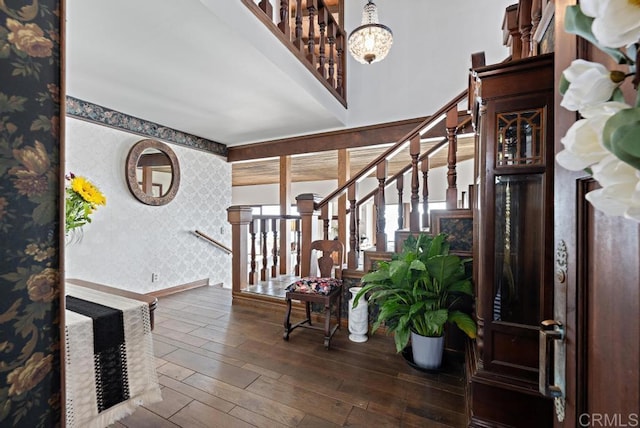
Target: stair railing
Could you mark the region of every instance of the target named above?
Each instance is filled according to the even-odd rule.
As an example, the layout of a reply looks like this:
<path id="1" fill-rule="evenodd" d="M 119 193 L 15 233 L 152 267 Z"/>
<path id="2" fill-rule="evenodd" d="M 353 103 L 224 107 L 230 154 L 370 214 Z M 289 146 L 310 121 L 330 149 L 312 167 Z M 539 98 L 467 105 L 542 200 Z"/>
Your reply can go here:
<path id="1" fill-rule="evenodd" d="M 447 207 L 455 208 L 457 204 L 456 169 L 457 133 L 461 126 L 458 122 L 458 105 L 469 98 L 467 89 L 455 97 L 436 112 L 373 160 L 341 186 L 321 200 L 312 194 L 298 195 L 298 211 L 302 218 L 302 235 L 301 250 L 302 262 L 301 271 L 302 275 L 308 274 L 310 265 L 306 260 L 310 258 L 310 245 L 314 235 L 315 220 L 318 212 L 322 213 L 319 218 L 324 221 L 329 212 L 328 204 L 346 192 L 349 203 L 349 250 L 347 256 L 347 268 L 356 269 L 358 265 L 359 251 L 359 204 L 356 196 L 358 183 L 374 173 L 379 185 L 373 193 L 376 217 L 376 251 L 387 251 L 387 243 L 385 231 L 385 189 L 392 178 L 387 177 L 387 161 L 409 145 L 410 163 L 405 172 L 411 170 L 411 208 L 409 226 L 410 231 L 419 231 L 424 215 L 421 219 L 419 207 L 420 201 L 419 191 L 420 187 L 419 177 L 421 170 L 419 166 L 421 155 L 421 137 L 440 123 L 445 120 L 446 142 L 440 142 L 436 145 L 448 144 Z M 430 149 L 431 154 L 436 149 Z"/>
<path id="2" fill-rule="evenodd" d="M 269 0 L 241 0 L 272 32 L 283 44 L 289 48 L 292 52 L 346 108 L 347 79 L 346 62 L 347 35 L 336 20 L 324 0 L 280 0 L 280 8 L 274 12 L 273 8 Z"/>
<path id="3" fill-rule="evenodd" d="M 467 99 L 467 91 L 463 91 L 435 113 L 386 150 L 345 183 L 323 199 L 314 194 L 300 194 L 296 198 L 299 217 L 296 221 L 296 276 L 309 276 L 311 263 L 311 242 L 321 236 L 327 237 L 328 224 L 334 219 L 329 207 L 329 203 L 346 193 L 349 207 L 349 250 L 346 264 L 349 269 L 357 269 L 359 256 L 359 214 L 361 205 L 374 197 L 377 213 L 376 238 L 376 251 L 387 251 L 386 244 L 384 209 L 385 202 L 384 191 L 390 184 L 411 171 L 411 206 L 409 230 L 418 231 L 428 223 L 425 216 L 420 216 L 419 207 L 420 173 L 423 178 L 423 208 L 427 212 L 428 196 L 427 179 L 429 167 L 429 156 L 448 145 L 447 174 L 447 205 L 453 208 L 457 207 L 456 168 L 457 131 L 467 124 L 467 118 L 458 124 L 458 105 Z M 258 273 L 263 281 L 269 277 L 269 255 L 271 251 L 271 277 L 275 277 L 278 254 L 278 250 L 275 246 L 271 249 L 265 247 L 268 233 L 277 233 L 278 223 L 282 218 L 295 216 L 253 216 L 251 206 L 233 206 L 228 208 L 228 221 L 232 224 L 233 262 L 233 292 L 240 292 L 258 280 Z M 444 121 L 447 136 L 421 154 L 421 137 Z M 408 165 L 395 175 L 387 177 L 387 163 L 389 159 L 408 146 L 410 157 Z M 378 183 L 377 189 L 357 200 L 357 184 L 374 173 Z M 259 263 L 255 244 L 258 233 L 262 234 L 262 267 L 258 271 Z M 344 216 L 337 216 L 340 223 Z"/>

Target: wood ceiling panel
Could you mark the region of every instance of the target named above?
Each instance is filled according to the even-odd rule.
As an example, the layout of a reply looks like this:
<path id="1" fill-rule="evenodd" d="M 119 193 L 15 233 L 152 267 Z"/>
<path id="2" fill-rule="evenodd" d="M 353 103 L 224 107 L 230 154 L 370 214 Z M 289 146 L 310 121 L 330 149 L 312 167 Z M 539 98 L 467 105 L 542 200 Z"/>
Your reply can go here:
<path id="1" fill-rule="evenodd" d="M 292 157 L 292 182 L 329 180 L 337 180 L 337 167 L 338 163 L 337 149 L 300 156 Z M 279 159 L 264 160 L 236 163 L 232 164 L 232 186 L 243 186 L 259 184 L 274 184 L 279 182 Z M 352 177 L 388 148 L 388 146 L 349 149 Z M 407 147 L 393 158 L 388 164 L 388 175 L 392 176 L 410 162 L 409 148 Z M 469 159 L 474 157 L 474 146 L 472 137 L 458 140 L 458 162 Z M 430 157 L 430 168 L 435 168 L 447 165 L 447 148 L 445 147 Z M 422 143 L 421 149 L 423 153 L 436 143 Z"/>

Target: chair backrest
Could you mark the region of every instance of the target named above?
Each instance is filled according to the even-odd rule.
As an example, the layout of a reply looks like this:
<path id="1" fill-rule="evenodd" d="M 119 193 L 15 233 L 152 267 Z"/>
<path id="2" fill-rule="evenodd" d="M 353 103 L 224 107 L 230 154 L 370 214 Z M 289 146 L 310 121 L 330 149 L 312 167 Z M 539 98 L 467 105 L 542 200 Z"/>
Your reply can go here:
<path id="1" fill-rule="evenodd" d="M 331 277 L 332 269 L 334 266 L 334 259 L 331 254 L 337 253 L 335 260 L 339 260 L 336 269 L 336 277 L 340 278 L 341 274 L 344 246 L 339 240 L 316 240 L 311 243 L 311 249 L 322 252 L 322 254 L 318 259 L 319 277 Z"/>

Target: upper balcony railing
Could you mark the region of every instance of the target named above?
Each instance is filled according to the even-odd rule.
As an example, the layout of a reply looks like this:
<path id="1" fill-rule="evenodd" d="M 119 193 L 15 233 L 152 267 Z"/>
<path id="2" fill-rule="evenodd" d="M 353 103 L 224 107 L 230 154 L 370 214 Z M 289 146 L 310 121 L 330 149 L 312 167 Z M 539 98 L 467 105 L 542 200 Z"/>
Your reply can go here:
<path id="1" fill-rule="evenodd" d="M 280 8 L 274 12 L 273 6 L 269 0 L 241 0 L 292 52 L 346 108 L 346 84 L 347 80 L 346 65 L 346 46 L 347 38 L 346 34 L 334 17 L 324 0 L 280 0 Z"/>

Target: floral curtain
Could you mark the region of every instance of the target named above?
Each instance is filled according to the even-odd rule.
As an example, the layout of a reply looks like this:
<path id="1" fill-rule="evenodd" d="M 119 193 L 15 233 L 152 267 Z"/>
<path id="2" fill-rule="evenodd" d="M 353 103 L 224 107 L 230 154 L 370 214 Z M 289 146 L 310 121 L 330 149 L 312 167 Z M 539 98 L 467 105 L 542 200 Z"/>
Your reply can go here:
<path id="1" fill-rule="evenodd" d="M 48 427 L 59 426 L 61 421 L 60 366 L 60 219 L 59 215 L 60 193 L 59 183 L 60 149 L 60 105 L 61 91 L 60 32 L 61 13 L 59 0 L 0 1 L 0 239 L 1 244 L 0 294 L 0 426 Z"/>

